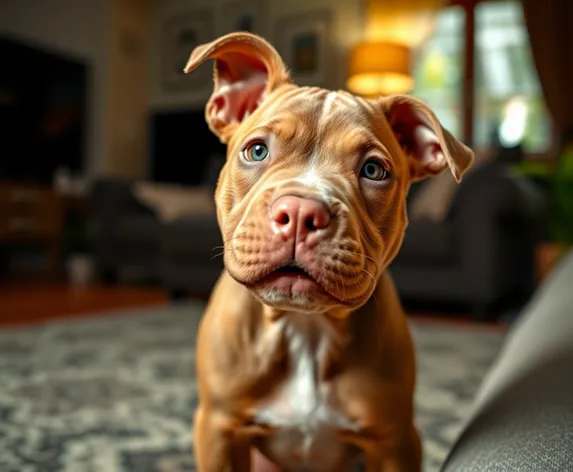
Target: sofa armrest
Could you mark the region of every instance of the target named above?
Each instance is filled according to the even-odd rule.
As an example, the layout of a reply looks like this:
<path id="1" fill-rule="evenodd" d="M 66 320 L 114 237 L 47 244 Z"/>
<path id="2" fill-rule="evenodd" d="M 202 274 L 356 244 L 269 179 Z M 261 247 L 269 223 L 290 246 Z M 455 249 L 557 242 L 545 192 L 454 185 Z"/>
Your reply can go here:
<path id="1" fill-rule="evenodd" d="M 519 320 L 510 333 L 498 358 L 481 385 L 475 400 L 472 413 L 443 467 L 442 472 L 473 471 L 484 471 L 557 472 L 573 470 L 573 376 L 571 372 L 573 364 L 573 317 L 571 311 L 573 296 L 570 285 L 573 278 L 573 253 L 570 253 L 560 264 L 530 302 Z"/>
<path id="2" fill-rule="evenodd" d="M 534 245 L 537 238 L 546 203 L 541 193 L 523 178 L 513 175 L 500 165 L 489 165 L 475 171 L 462 184 L 454 205 L 453 222 L 459 242 L 459 257 L 462 267 L 460 283 L 471 287 L 475 298 L 472 302 L 486 304 L 494 301 L 497 295 L 513 290 L 520 290 L 526 286 L 529 291 L 533 283 L 533 263 Z"/>
<path id="3" fill-rule="evenodd" d="M 504 165 L 492 164 L 483 166 L 467 176 L 461 183 L 459 191 L 454 203 L 452 211 L 454 215 L 465 212 L 468 208 L 475 212 L 500 216 L 533 220 L 537 220 L 545 214 L 548 203 L 543 192 L 527 179 L 511 172 Z"/>
<path id="4" fill-rule="evenodd" d="M 111 264 L 115 254 L 114 248 L 116 229 L 119 221 L 126 216 L 141 214 L 154 215 L 152 210 L 138 201 L 132 193 L 131 182 L 119 179 L 99 179 L 93 184 L 90 194 L 90 205 L 91 211 L 88 226 L 88 234 L 94 248 L 97 264 L 107 266 Z"/>

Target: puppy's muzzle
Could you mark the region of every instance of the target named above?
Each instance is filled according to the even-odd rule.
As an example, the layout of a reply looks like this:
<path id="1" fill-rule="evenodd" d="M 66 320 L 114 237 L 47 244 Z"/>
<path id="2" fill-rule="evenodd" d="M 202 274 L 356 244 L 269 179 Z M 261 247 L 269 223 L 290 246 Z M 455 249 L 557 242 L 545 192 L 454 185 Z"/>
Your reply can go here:
<path id="1" fill-rule="evenodd" d="M 341 304 L 347 306 L 362 302 L 372 288 L 374 267 L 369 267 L 372 258 L 366 257 L 360 240 L 359 226 L 351 214 L 349 207 L 331 192 L 328 199 L 324 199 L 320 193 L 311 189 L 289 184 L 269 187 L 259 192 L 235 229 L 231 239 L 226 261 L 227 270 L 236 280 L 253 289 L 267 303 L 288 300 L 301 300 L 308 304 L 311 299 L 320 305 Z"/>

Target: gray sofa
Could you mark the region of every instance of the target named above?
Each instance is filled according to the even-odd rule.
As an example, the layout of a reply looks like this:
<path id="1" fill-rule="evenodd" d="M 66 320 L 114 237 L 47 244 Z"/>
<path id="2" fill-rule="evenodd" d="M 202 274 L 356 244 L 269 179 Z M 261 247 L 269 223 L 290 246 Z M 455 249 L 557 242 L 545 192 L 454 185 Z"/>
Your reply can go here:
<path id="1" fill-rule="evenodd" d="M 215 215 L 200 215 L 186 217 L 165 224 L 161 230 L 163 246 L 163 254 L 161 268 L 161 276 L 163 285 L 169 293 L 172 299 L 184 298 L 190 295 L 197 296 L 207 296 L 223 269 L 223 262 L 221 247 L 223 243 Z"/>
<path id="2" fill-rule="evenodd" d="M 221 256 L 222 237 L 218 225 L 215 212 L 213 214 L 189 215 L 164 224 L 161 229 L 162 255 L 160 270 L 162 285 L 169 293 L 172 299 L 184 298 L 190 295 L 197 296 L 207 296 L 223 268 L 223 260 Z M 211 188 L 214 193 L 220 172 L 225 162 L 225 156 L 212 156 L 208 163 L 201 185 Z"/>
<path id="3" fill-rule="evenodd" d="M 93 250 L 97 273 L 102 280 L 108 283 L 113 283 L 127 270 L 134 270 L 151 280 L 159 280 L 159 271 L 161 256 L 160 222 L 152 210 L 138 201 L 134 196 L 131 190 L 131 183 L 120 179 L 106 178 L 95 182 L 92 187 L 90 207 L 92 212 L 89 219 L 89 238 Z"/>
<path id="4" fill-rule="evenodd" d="M 196 294 L 207 294 L 214 282 L 213 274 L 222 270 L 215 265 L 222 262 L 215 259 L 211 260 L 213 246 L 219 245 L 220 235 L 215 215 L 194 215 L 169 223 L 162 223 L 152 209 L 139 201 L 132 192 L 133 182 L 111 178 L 102 178 L 94 183 L 91 194 L 90 239 L 93 250 L 97 274 L 101 280 L 112 283 L 125 273 L 134 272 L 148 280 L 161 283 L 176 297 L 191 289 Z M 219 172 L 224 162 L 224 157 L 215 154 L 208 161 L 201 183 L 202 187 L 209 188 L 214 192 Z"/>
<path id="5" fill-rule="evenodd" d="M 442 468 L 442 472 L 571 472 L 573 468 L 573 251 L 562 262 L 529 302 L 520 319 L 509 334 L 503 349 L 481 386 L 476 398 L 472 414 Z"/>
<path id="6" fill-rule="evenodd" d="M 539 229 L 543 227 L 546 201 L 542 193 L 527 180 L 511 174 L 504 165 L 493 163 L 481 167 L 464 177 L 446 219 L 438 222 L 425 219 L 411 220 L 406 232 L 403 245 L 391 267 L 391 272 L 402 298 L 407 301 L 444 302 L 466 305 L 474 311 L 476 317 L 483 317 L 489 313 L 492 304 L 508 297 L 528 298 L 534 290 L 534 263 L 535 245 L 540 236 Z M 423 182 L 413 186 L 409 196 L 410 205 Z"/>

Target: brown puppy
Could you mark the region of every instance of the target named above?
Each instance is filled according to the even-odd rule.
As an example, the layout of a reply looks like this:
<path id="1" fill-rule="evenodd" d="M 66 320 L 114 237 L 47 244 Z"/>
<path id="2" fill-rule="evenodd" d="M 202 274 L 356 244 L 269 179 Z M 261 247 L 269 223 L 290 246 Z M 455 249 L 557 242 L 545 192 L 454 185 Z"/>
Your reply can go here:
<path id="1" fill-rule="evenodd" d="M 215 59 L 214 91 L 206 107 L 206 118 L 212 131 L 228 146 L 228 157 L 216 190 L 217 215 L 224 240 L 225 270 L 212 294 L 198 337 L 198 366 L 200 406 L 196 413 L 194 439 L 199 472 L 248 472 L 253 447 L 286 470 L 344 471 L 361 458 L 369 472 L 418 472 L 421 466 L 420 442 L 413 423 L 414 353 L 408 325 L 392 282 L 385 269 L 399 250 L 407 223 L 405 198 L 410 182 L 449 168 L 458 180 L 472 161 L 473 153 L 444 130 L 428 106 L 408 95 L 366 100 L 344 92 L 292 85 L 283 61 L 269 43 L 248 33 L 233 33 L 194 50 L 186 67 L 188 73 L 208 59 Z"/>

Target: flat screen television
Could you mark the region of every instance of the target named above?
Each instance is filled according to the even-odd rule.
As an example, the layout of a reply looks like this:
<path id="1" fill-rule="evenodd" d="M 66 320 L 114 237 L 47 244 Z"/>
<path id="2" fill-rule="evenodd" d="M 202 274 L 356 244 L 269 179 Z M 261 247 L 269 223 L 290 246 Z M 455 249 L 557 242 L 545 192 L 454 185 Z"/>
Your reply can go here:
<path id="1" fill-rule="evenodd" d="M 226 148 L 209 129 L 205 119 L 205 113 L 203 108 L 197 109 L 175 110 L 153 113 L 151 121 L 151 152 L 148 172 L 150 179 L 157 182 L 186 185 L 196 185 L 201 183 L 205 173 L 208 161 L 213 156 L 226 156 Z"/>
<path id="2" fill-rule="evenodd" d="M 0 36 L 0 56 L 2 60 L 0 79 L 0 180 L 27 181 L 42 183 L 50 183 L 57 168 L 66 167 L 75 174 L 84 171 L 85 155 L 86 123 L 89 66 L 86 62 L 12 38 Z"/>

